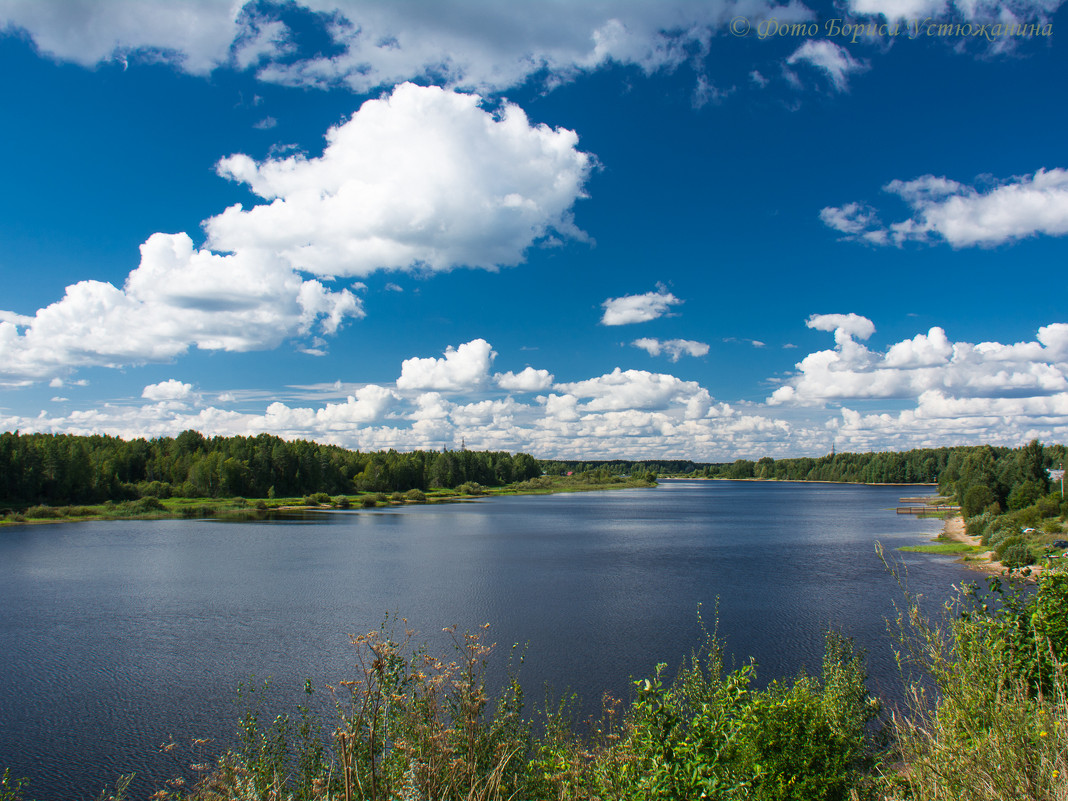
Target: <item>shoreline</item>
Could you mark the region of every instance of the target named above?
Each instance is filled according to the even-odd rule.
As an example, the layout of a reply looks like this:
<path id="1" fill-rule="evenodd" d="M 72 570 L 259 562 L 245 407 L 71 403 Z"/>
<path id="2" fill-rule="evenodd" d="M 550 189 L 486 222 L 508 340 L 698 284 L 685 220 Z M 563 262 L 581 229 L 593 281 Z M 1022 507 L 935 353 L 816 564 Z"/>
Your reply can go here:
<path id="1" fill-rule="evenodd" d="M 865 482 L 843 481 L 797 479 L 753 478 L 696 477 L 686 476 L 675 476 L 665 475 L 660 477 L 661 480 L 676 481 L 728 481 L 751 482 L 784 483 L 819 484 L 827 484 L 857 486 L 898 486 L 903 487 L 914 486 L 937 487 L 937 482 Z"/>
<path id="2" fill-rule="evenodd" d="M 1001 575 L 1012 574 L 1033 582 L 1043 571 L 1043 566 L 1036 564 L 1023 569 L 1031 571 L 1025 574 L 1018 569 L 1010 569 L 993 557 L 995 552 L 991 549 L 983 551 L 976 552 L 970 559 L 968 554 L 962 555 L 958 562 L 974 570 L 990 575 Z M 936 539 L 948 540 L 977 548 L 983 547 L 979 537 L 967 535 L 964 520 L 960 514 L 946 519 L 941 533 Z"/>
<path id="3" fill-rule="evenodd" d="M 297 498 L 287 498 L 273 504 L 266 504 L 267 499 L 243 498 L 173 498 L 161 508 L 129 513 L 113 513 L 102 504 L 46 506 L 58 513 L 53 516 L 12 518 L 0 516 L 0 529 L 18 526 L 102 521 L 207 519 L 261 521 L 276 513 L 348 513 L 449 503 L 460 503 L 497 497 L 549 495 L 580 492 L 654 488 L 656 484 L 622 481 L 602 484 L 586 483 L 562 483 L 517 489 L 515 485 L 485 488 L 481 494 L 466 494 L 450 489 L 448 495 L 435 495 L 432 489 L 423 500 L 376 500 L 375 506 L 362 506 L 360 496 L 386 494 L 382 493 L 361 493 L 348 497 L 350 505 L 346 507 L 323 504 L 310 506 L 297 502 Z M 78 509 L 79 514 L 64 514 L 64 509 Z"/>

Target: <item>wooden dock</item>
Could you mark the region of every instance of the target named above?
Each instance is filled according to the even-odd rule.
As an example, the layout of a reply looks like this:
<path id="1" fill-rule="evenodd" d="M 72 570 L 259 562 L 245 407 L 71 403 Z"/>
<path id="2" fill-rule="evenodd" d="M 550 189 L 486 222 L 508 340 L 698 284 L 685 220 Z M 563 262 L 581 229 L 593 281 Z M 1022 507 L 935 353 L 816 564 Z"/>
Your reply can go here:
<path id="1" fill-rule="evenodd" d="M 918 505 L 916 506 L 902 506 L 896 507 L 896 514 L 902 514 L 954 513 L 960 511 L 961 506 L 943 505 Z"/>

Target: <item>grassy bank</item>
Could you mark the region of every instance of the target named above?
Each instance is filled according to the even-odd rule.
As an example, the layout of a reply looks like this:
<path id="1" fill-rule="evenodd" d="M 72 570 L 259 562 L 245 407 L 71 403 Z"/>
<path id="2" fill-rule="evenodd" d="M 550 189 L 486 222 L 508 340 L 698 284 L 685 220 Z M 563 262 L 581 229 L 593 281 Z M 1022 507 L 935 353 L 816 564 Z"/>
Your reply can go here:
<path id="1" fill-rule="evenodd" d="M 110 501 L 98 504 L 53 506 L 39 504 L 14 506 L 0 514 L 0 526 L 39 523 L 69 522 L 95 520 L 213 518 L 232 520 L 248 520 L 265 519 L 273 514 L 297 511 L 322 511 L 385 508 L 415 504 L 456 502 L 503 495 L 531 495 L 648 487 L 655 486 L 655 480 L 614 476 L 542 476 L 498 487 L 485 487 L 473 482 L 466 482 L 455 488 L 417 489 L 404 492 L 361 492 L 331 496 L 325 493 L 296 497 L 251 499 L 241 498 L 157 498 L 149 496 L 127 501 Z"/>

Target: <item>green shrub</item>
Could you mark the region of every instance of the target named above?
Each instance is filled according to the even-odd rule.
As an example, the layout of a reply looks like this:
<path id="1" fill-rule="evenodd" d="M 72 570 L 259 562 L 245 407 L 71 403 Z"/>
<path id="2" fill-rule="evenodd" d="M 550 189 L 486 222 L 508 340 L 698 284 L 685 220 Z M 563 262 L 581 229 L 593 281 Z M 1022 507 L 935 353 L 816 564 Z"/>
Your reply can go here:
<path id="1" fill-rule="evenodd" d="M 921 670 L 910 681 L 907 710 L 894 718 L 895 750 L 906 769 L 889 772 L 881 778 L 882 799 L 914 801 L 1032 799 L 1065 799 L 1065 776 L 1068 771 L 1068 685 L 1063 668 L 1068 654 L 1068 576 L 1060 572 L 1038 576 L 1036 593 L 991 577 L 987 593 L 967 584 L 934 622 L 921 613 L 913 600 L 899 618 L 904 665 Z"/>
<path id="2" fill-rule="evenodd" d="M 479 483 L 470 481 L 460 485 L 455 489 L 461 494 L 478 496 L 484 494 L 484 488 Z"/>
<path id="3" fill-rule="evenodd" d="M 44 505 L 35 505 L 26 509 L 24 514 L 26 518 L 33 519 L 49 519 L 61 517 L 60 511 L 56 508 Z"/>
<path id="4" fill-rule="evenodd" d="M 989 513 L 985 512 L 969 518 L 965 522 L 966 532 L 969 536 L 984 537 L 992 517 Z"/>
<path id="5" fill-rule="evenodd" d="M 318 492 L 311 495 L 316 504 L 322 505 L 329 504 L 331 500 L 330 496 L 325 492 Z"/>
<path id="6" fill-rule="evenodd" d="M 410 502 L 417 502 L 421 503 L 426 501 L 426 496 L 420 489 L 409 489 L 404 495 L 405 499 Z"/>
<path id="7" fill-rule="evenodd" d="M 364 495 L 360 500 L 360 505 L 364 508 L 373 508 L 377 506 L 377 500 L 375 496 L 369 495 Z"/>
<path id="8" fill-rule="evenodd" d="M 389 501 L 389 497 L 385 493 L 381 492 L 376 492 L 373 498 L 378 502 L 382 503 L 386 503 Z"/>
<path id="9" fill-rule="evenodd" d="M 995 547 L 995 553 L 1000 561 L 1004 555 L 1011 546 L 1025 543 L 1023 537 L 1017 535 L 1004 537 Z"/>
<path id="10" fill-rule="evenodd" d="M 1034 481 L 1027 481 L 1013 488 L 1008 497 L 1007 502 L 1009 510 L 1021 510 L 1036 503 L 1045 493 L 1045 488 Z"/>
<path id="11" fill-rule="evenodd" d="M 340 495 L 335 498 L 333 502 L 335 507 L 341 509 L 349 509 L 351 505 L 350 501 L 348 497 L 344 495 Z"/>
<path id="12" fill-rule="evenodd" d="M 1061 499 L 1059 491 L 1050 494 L 1040 499 L 1035 505 L 1041 518 L 1055 517 L 1059 516 Z"/>
<path id="13" fill-rule="evenodd" d="M 661 682 L 666 665 L 659 665 L 653 677 L 636 683 L 638 694 L 620 723 L 613 725 L 611 711 L 607 712 L 602 738 L 592 747 L 570 749 L 557 721 L 550 719 L 545 726 L 549 734 L 534 762 L 550 779 L 554 791 L 537 796 L 564 799 L 612 798 L 633 801 L 659 799 L 755 799 L 768 800 L 847 799 L 869 761 L 871 750 L 866 731 L 878 708 L 867 692 L 862 660 L 849 639 L 829 633 L 822 680 L 803 676 L 791 683 L 774 682 L 764 691 L 752 689 L 753 665 L 725 673 L 719 644 L 710 637 L 706 654 L 690 656 L 670 687 Z"/>
<path id="14" fill-rule="evenodd" d="M 404 494 L 398 491 L 394 491 L 390 496 L 390 501 L 393 503 L 402 503 L 406 500 Z"/>
<path id="15" fill-rule="evenodd" d="M 164 499 L 172 496 L 173 488 L 169 482 L 162 482 L 158 481 L 146 481 L 138 482 L 136 486 L 136 492 L 140 497 L 150 496 Z"/>
<path id="16" fill-rule="evenodd" d="M 1006 567 L 1013 568 L 1018 568 L 1033 564 L 1035 560 L 1034 556 L 1029 546 L 1023 542 L 1019 542 L 1008 547 L 1001 556 L 1001 561 Z"/>
<path id="17" fill-rule="evenodd" d="M 1018 530 L 1014 525 L 1010 528 L 1000 528 L 995 530 L 987 535 L 983 544 L 995 548 L 1007 538 L 1018 536 Z"/>
<path id="18" fill-rule="evenodd" d="M 134 502 L 132 508 L 141 513 L 145 513 L 165 510 L 164 506 L 158 497 L 150 496 L 146 496 Z"/>
<path id="19" fill-rule="evenodd" d="M 968 488 L 965 492 L 961 504 L 963 513 L 965 517 L 972 517 L 977 515 L 993 503 L 995 502 L 996 498 L 993 491 L 987 486 L 983 484 L 977 484 Z"/>

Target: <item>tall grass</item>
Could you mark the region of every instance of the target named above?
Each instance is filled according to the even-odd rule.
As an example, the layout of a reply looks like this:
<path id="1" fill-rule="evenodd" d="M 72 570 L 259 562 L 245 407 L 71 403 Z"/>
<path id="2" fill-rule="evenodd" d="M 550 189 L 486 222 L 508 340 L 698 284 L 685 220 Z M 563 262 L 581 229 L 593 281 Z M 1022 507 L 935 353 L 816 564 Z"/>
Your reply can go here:
<path id="1" fill-rule="evenodd" d="M 890 719 L 897 769 L 884 772 L 880 786 L 885 799 L 914 799 L 918 801 L 1068 801 L 1068 687 L 1065 658 L 1068 654 L 1068 575 L 1048 573 L 1039 579 L 1037 589 L 1029 592 L 1018 583 L 992 577 L 987 593 L 967 585 L 932 619 L 920 613 L 917 601 L 910 597 L 898 616 L 899 664 L 909 681 L 904 708 L 895 710 Z"/>

